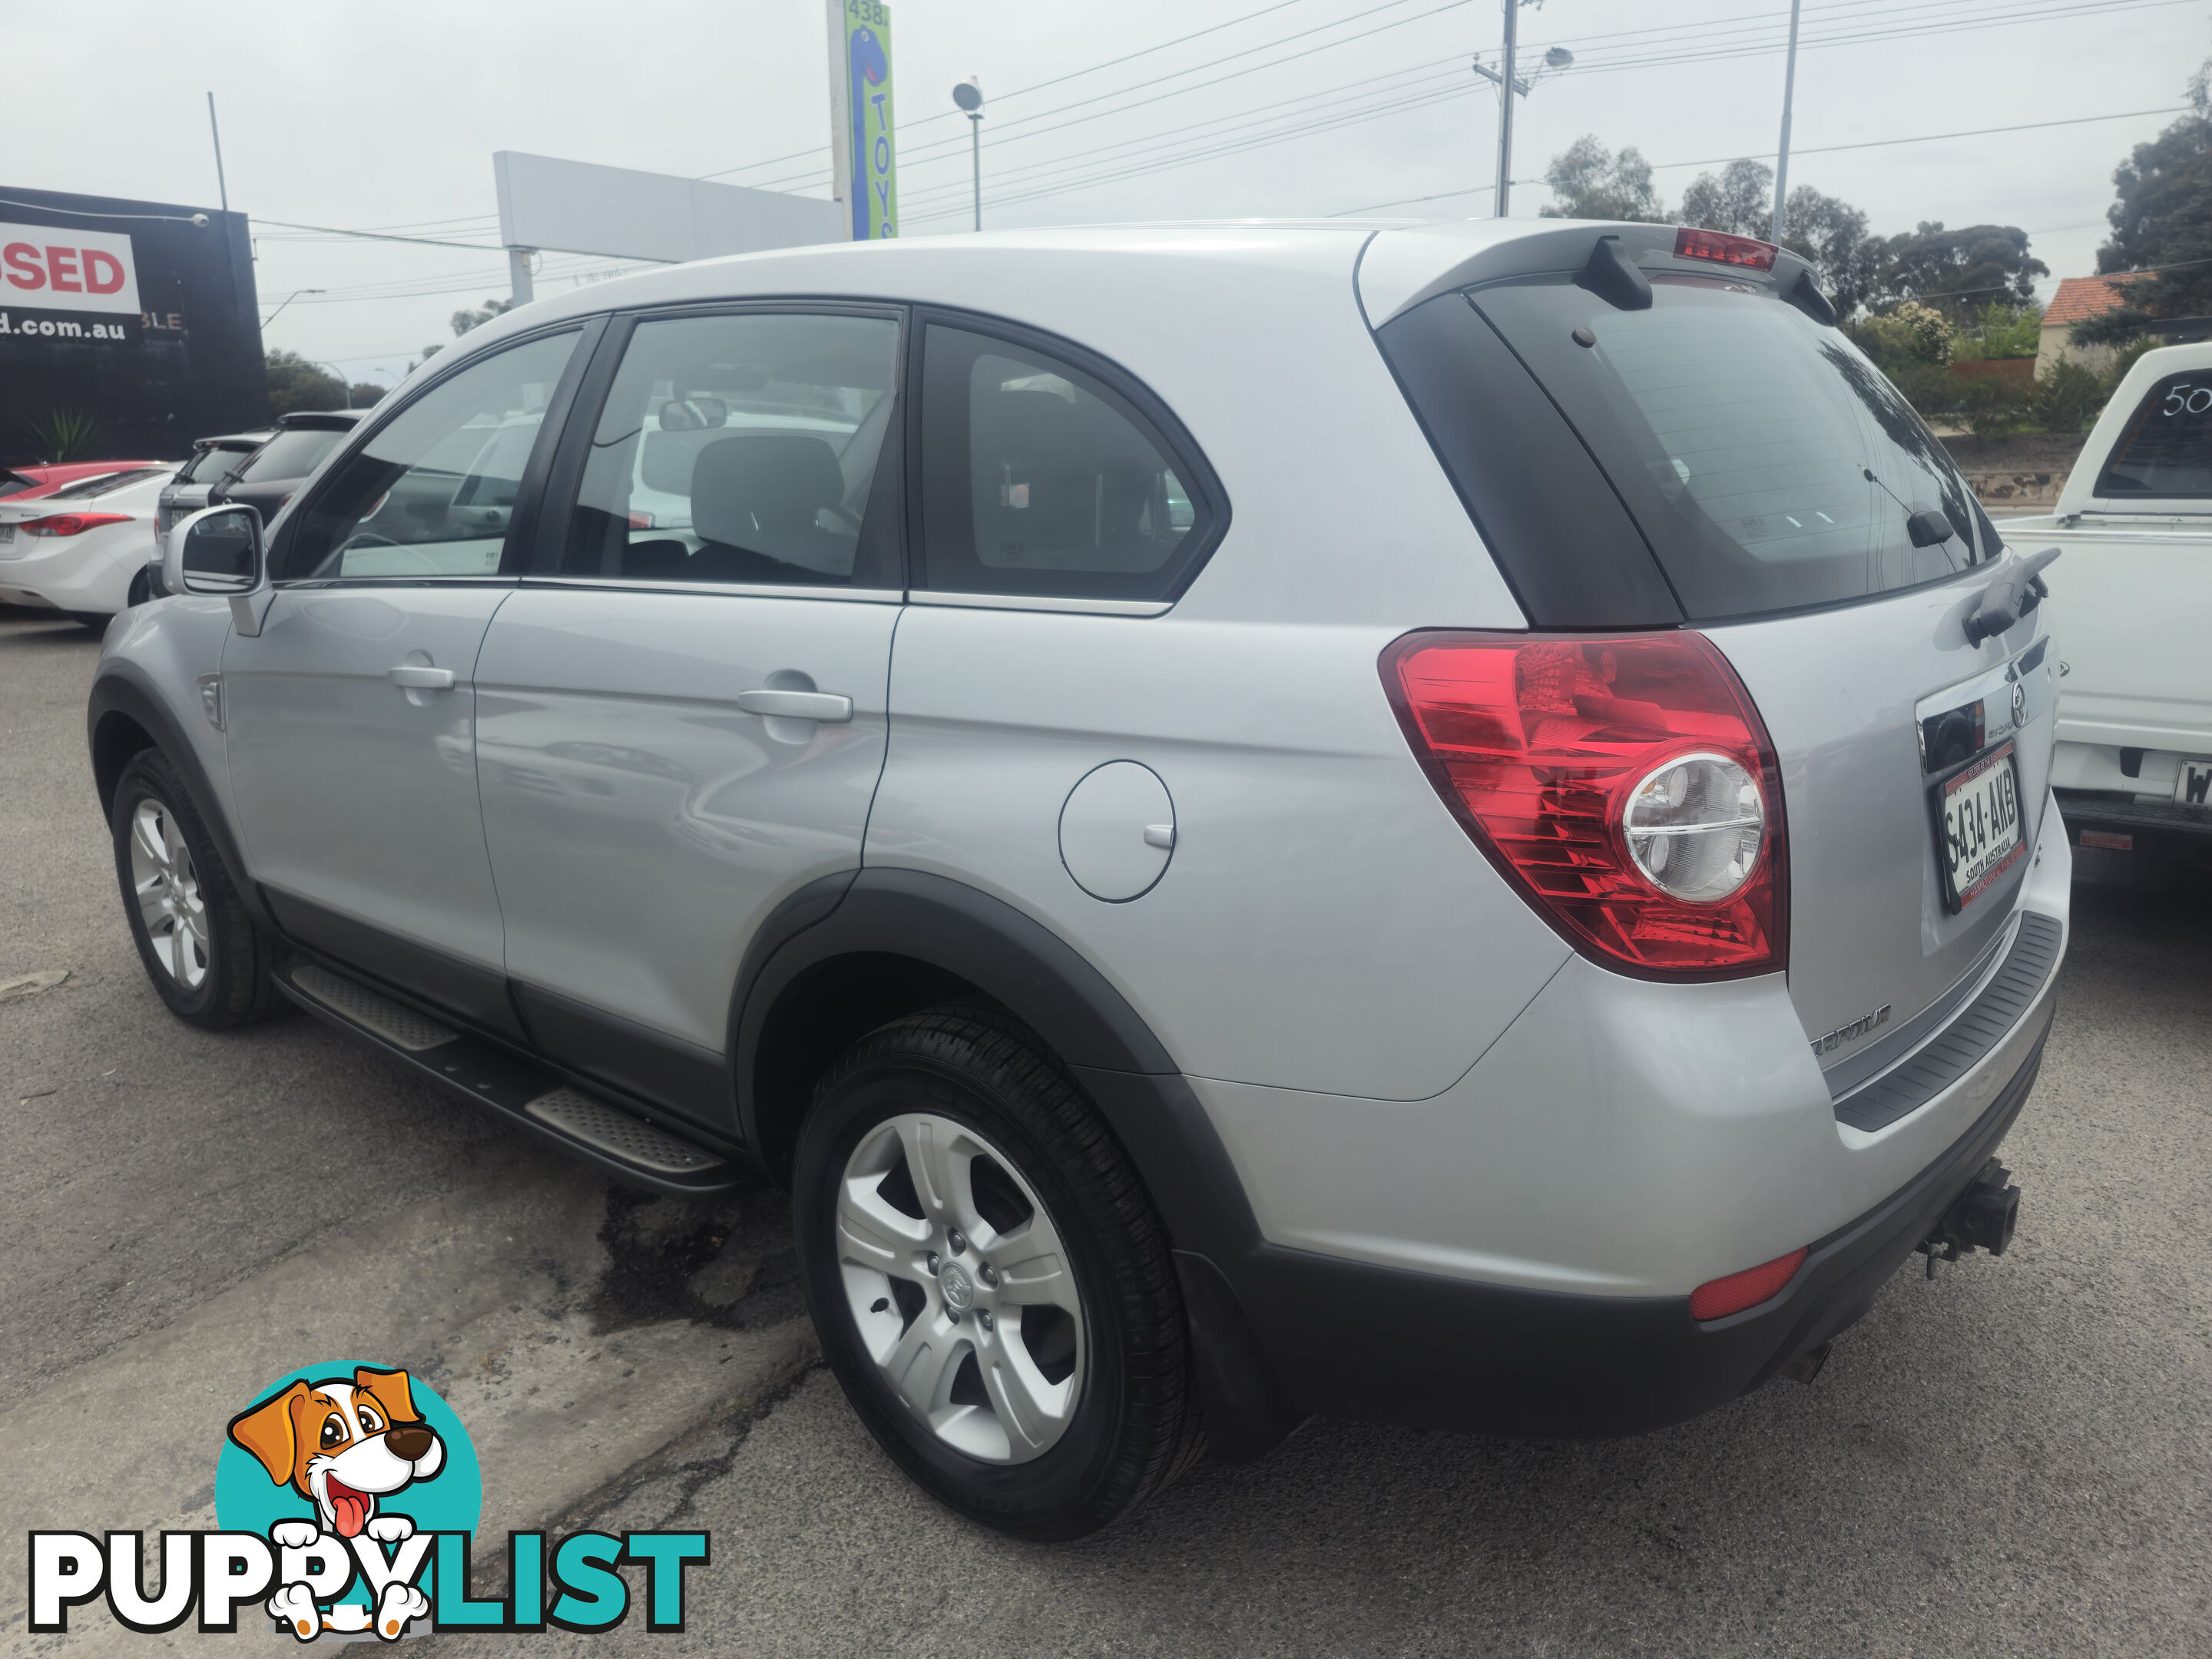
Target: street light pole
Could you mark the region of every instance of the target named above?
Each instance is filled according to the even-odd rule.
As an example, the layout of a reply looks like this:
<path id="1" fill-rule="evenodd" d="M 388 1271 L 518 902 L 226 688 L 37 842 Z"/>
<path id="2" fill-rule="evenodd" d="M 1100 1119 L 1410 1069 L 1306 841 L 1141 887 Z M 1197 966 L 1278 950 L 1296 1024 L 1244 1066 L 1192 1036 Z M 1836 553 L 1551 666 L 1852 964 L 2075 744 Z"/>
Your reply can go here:
<path id="1" fill-rule="evenodd" d="M 974 228 L 978 233 L 981 230 L 980 170 L 980 131 L 983 100 L 979 76 L 971 76 L 969 80 L 955 86 L 953 95 L 957 106 L 967 114 L 971 125 L 971 161 L 973 182 Z"/>
<path id="2" fill-rule="evenodd" d="M 1785 83 L 1776 173 L 1771 240 L 1778 245 L 1783 240 L 1791 129 L 1795 63 L 1798 46 L 1800 0 L 1792 0 L 1789 42 L 1785 70 Z"/>
<path id="3" fill-rule="evenodd" d="M 1517 41 L 1517 10 L 1521 0 L 1503 0 L 1504 24 L 1501 75 L 1498 83 L 1500 105 L 1494 209 L 1495 216 L 1501 219 L 1508 216 L 1511 162 L 1512 128 L 1516 86 L 1516 58 Z"/>

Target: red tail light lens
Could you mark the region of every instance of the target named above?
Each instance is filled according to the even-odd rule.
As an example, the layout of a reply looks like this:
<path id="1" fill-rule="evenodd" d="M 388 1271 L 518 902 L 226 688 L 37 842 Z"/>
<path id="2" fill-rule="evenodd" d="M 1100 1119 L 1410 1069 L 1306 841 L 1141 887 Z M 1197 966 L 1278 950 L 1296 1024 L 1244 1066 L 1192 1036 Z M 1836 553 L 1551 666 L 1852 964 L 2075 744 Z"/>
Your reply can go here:
<path id="1" fill-rule="evenodd" d="M 1382 654 L 1382 678 L 1410 743 L 1445 803 L 1503 873 L 1577 950 L 1614 970 L 1655 979 L 1726 979 L 1777 970 L 1786 963 L 1786 850 L 1778 775 L 1771 744 L 1750 698 L 1718 650 L 1700 634 L 1679 631 L 1618 637 L 1573 639 L 1422 633 L 1399 639 Z"/>
<path id="2" fill-rule="evenodd" d="M 1679 229 L 1674 249 L 1675 257 L 1710 260 L 1747 269 L 1766 271 L 1773 270 L 1778 251 L 1776 246 L 1739 235 L 1686 228 Z"/>
<path id="3" fill-rule="evenodd" d="M 1779 1292 L 1790 1281 L 1809 1253 L 1807 1248 L 1802 1248 L 1761 1266 L 1713 1280 L 1696 1288 L 1690 1299 L 1691 1317 L 1700 1322 L 1721 1318 L 1760 1304 Z"/>
<path id="4" fill-rule="evenodd" d="M 52 514 L 33 519 L 21 525 L 20 528 L 27 535 L 52 537 L 72 537 L 103 526 L 130 521 L 133 515 L 102 513 Z"/>

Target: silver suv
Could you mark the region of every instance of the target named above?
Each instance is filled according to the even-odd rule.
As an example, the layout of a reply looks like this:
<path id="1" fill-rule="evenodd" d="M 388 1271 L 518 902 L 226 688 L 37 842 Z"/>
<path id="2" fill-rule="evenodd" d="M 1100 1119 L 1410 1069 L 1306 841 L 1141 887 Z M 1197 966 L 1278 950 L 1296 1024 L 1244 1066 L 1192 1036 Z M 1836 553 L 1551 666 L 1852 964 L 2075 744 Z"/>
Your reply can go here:
<path id="1" fill-rule="evenodd" d="M 1124 1514 L 1200 1454 L 1254 1458 L 1312 1413 L 1547 1436 L 1620 1435 L 1675 1422 L 1820 1358 L 1912 1252 L 2004 1247 L 2019 1194 L 1992 1156 L 2033 1084 L 2066 936 L 2069 851 L 2049 791 L 2055 670 L 2029 562 L 2007 555 L 1939 444 L 1843 333 L 1803 263 L 1763 243 L 1648 225 L 1544 222 L 1409 229 L 1253 225 L 1040 232 L 807 250 L 666 269 L 528 306 L 469 336 L 368 416 L 270 523 L 218 506 L 170 536 L 167 598 L 110 633 L 91 702 L 90 741 L 131 924 L 160 995 L 188 1022 L 235 1026 L 285 999 L 635 1184 L 707 1194 L 758 1167 L 793 1188 L 799 1266 L 830 1364 L 887 1450 L 939 1498 L 1008 1533 L 1067 1539 Z"/>

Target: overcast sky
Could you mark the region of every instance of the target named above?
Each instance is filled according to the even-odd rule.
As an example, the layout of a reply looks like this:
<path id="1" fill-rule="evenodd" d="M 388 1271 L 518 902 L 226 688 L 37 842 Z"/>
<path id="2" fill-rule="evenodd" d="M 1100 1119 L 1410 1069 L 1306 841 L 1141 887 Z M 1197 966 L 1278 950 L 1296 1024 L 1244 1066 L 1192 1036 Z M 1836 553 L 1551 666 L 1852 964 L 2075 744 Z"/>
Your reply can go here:
<path id="1" fill-rule="evenodd" d="M 541 0 L 496 6 L 465 0 L 240 0 L 181 15 L 174 5 L 79 0 L 10 9 L 9 113 L 0 185 L 216 205 L 204 94 L 217 94 L 231 206 L 264 219 L 496 243 L 491 153 L 501 148 L 817 194 L 828 193 L 826 22 L 822 0 Z M 893 0 L 905 234 L 958 234 L 969 225 L 966 124 L 950 111 L 952 82 L 978 74 L 988 99 L 983 156 L 986 228 L 1166 217 L 1329 215 L 1464 190 L 1494 176 L 1497 102 L 1466 59 L 1497 59 L 1499 0 L 1125 0 L 1089 8 L 999 0 Z M 1863 208 L 1880 233 L 1930 221 L 2018 224 L 2057 276 L 2093 271 L 2115 163 L 2173 118 L 2162 112 L 1984 137 L 1832 150 L 1828 147 L 2174 107 L 2212 43 L 2206 0 L 1806 0 L 1790 175 Z M 1669 203 L 1715 158 L 1772 153 L 1780 112 L 1787 8 L 1771 0 L 1549 0 L 1521 11 L 1524 64 L 1561 44 L 1577 58 L 1524 100 L 1515 139 L 1516 178 L 1538 180 L 1549 158 L 1583 134 L 1644 150 Z M 317 238 L 257 222 L 257 277 L 265 318 L 294 290 L 312 288 L 269 325 L 266 339 L 387 386 L 423 344 L 450 340 L 451 312 L 507 290 L 503 253 Z M 607 259 L 545 253 L 541 293 L 614 269 Z M 1386 210 L 1433 218 L 1487 216 L 1489 196 L 1467 193 Z M 1513 191 L 1514 216 L 1533 216 L 1550 198 L 1540 182 Z"/>

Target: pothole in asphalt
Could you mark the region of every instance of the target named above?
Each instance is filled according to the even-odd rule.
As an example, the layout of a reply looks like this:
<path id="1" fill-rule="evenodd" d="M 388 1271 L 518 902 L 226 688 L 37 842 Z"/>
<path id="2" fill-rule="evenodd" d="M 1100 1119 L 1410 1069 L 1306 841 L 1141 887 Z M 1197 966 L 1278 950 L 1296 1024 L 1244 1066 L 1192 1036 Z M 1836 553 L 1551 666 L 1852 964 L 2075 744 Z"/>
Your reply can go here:
<path id="1" fill-rule="evenodd" d="M 611 1189 L 600 1235 L 611 1263 L 588 1309 L 600 1331 L 672 1319 L 687 1319 L 728 1329 L 755 1328 L 781 1322 L 805 1311 L 796 1278 L 787 1199 L 773 1186 L 765 1182 L 710 1200 L 682 1200 L 631 1190 Z"/>

